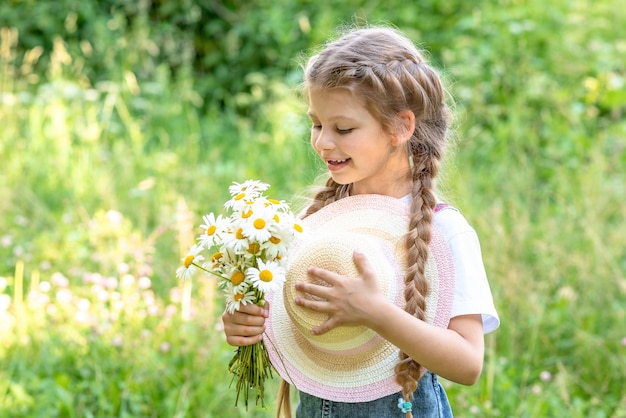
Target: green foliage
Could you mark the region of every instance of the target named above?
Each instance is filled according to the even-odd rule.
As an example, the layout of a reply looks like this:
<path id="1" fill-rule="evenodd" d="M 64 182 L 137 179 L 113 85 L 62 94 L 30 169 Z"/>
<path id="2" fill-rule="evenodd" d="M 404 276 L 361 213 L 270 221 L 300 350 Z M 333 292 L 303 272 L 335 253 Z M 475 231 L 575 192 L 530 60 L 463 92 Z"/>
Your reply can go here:
<path id="1" fill-rule="evenodd" d="M 442 182 L 448 199 L 461 209 L 477 230 L 503 327 L 488 337 L 484 377 L 471 388 L 445 383 L 457 416 L 533 416 L 626 417 L 626 251 L 623 235 L 626 146 L 626 70 L 626 14 L 616 0 L 457 2 L 331 2 L 324 6 L 305 0 L 291 2 L 43 1 L 11 0 L 0 3 L 0 161 L 0 416 L 203 416 L 273 416 L 271 409 L 236 410 L 225 366 L 232 354 L 216 325 L 221 306 L 211 283 L 199 280 L 191 293 L 173 278 L 180 257 L 196 236 L 193 227 L 204 213 L 220 210 L 229 183 L 255 177 L 271 184 L 274 196 L 294 201 L 319 172 L 308 144 L 305 108 L 293 90 L 298 81 L 297 57 L 332 36 L 337 25 L 348 22 L 391 22 L 423 44 L 445 75 L 456 102 L 456 148 Z"/>

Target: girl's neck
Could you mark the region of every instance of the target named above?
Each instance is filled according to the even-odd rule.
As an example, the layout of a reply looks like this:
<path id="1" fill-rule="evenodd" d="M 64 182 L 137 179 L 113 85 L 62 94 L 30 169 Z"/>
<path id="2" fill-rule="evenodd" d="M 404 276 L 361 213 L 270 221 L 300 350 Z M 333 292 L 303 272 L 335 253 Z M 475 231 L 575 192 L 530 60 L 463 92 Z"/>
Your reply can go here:
<path id="1" fill-rule="evenodd" d="M 359 187 L 359 185 L 351 184 L 348 187 L 348 195 L 369 194 L 375 194 L 384 195 L 396 198 L 401 198 L 411 193 L 412 188 L 412 184 L 410 180 L 402 179 L 396 181 L 390 182 L 387 184 L 382 184 L 375 187 Z"/>

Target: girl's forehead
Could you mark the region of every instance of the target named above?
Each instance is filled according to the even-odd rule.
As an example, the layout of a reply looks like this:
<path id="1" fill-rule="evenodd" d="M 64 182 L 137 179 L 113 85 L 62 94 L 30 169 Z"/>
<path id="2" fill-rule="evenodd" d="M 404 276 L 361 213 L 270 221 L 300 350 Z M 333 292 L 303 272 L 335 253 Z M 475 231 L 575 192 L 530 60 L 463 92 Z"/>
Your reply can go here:
<path id="1" fill-rule="evenodd" d="M 350 116 L 362 112 L 365 108 L 365 101 L 360 98 L 349 89 L 345 88 L 336 88 L 324 90 L 314 90 L 309 93 L 309 105 L 308 114 L 311 116 L 318 115 L 316 116 L 335 114 L 342 114 L 346 116 Z"/>

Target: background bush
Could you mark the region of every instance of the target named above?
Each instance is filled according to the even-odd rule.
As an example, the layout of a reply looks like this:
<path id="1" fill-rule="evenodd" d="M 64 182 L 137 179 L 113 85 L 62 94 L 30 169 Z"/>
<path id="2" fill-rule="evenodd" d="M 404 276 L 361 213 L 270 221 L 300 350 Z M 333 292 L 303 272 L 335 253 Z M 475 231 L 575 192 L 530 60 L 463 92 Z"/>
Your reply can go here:
<path id="1" fill-rule="evenodd" d="M 296 94 L 299 54 L 313 51 L 345 22 L 392 22 L 424 47 L 445 78 L 455 102 L 455 142 L 441 185 L 447 199 L 461 209 L 477 230 L 503 327 L 487 338 L 486 365 L 480 382 L 470 388 L 445 383 L 457 416 L 509 416 L 626 417 L 626 263 L 624 191 L 626 186 L 626 83 L 626 13 L 617 1 L 514 1 L 388 2 L 230 1 L 7 1 L 0 3 L 0 162 L 0 415 L 12 417 L 61 416 L 191 416 L 272 416 L 271 409 L 231 409 L 234 398 L 224 366 L 233 352 L 224 342 L 217 319 L 223 305 L 211 282 L 198 276 L 191 288 L 176 281 L 173 274 L 204 213 L 219 210 L 231 182 L 254 178 L 269 182 L 276 197 L 298 202 L 300 194 L 322 172 L 309 148 L 305 107 Z"/>

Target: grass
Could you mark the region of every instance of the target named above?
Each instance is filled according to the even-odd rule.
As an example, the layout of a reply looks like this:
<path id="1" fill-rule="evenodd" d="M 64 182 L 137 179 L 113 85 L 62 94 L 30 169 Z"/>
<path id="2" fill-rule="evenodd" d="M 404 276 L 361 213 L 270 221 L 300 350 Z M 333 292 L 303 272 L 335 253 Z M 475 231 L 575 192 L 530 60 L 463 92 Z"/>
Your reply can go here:
<path id="1" fill-rule="evenodd" d="M 225 367 L 232 354 L 219 329 L 220 300 L 211 281 L 198 280 L 188 289 L 173 278 L 179 259 L 194 237 L 202 214 L 219 210 L 230 183 L 256 177 L 270 183 L 276 196 L 293 201 L 319 172 L 308 149 L 303 107 L 284 81 L 265 82 L 268 99 L 255 123 L 227 109 L 203 109 L 189 77 L 175 77 L 161 67 L 152 80 L 138 80 L 130 70 L 121 69 L 106 82 L 91 86 L 81 75 L 81 56 L 70 55 L 58 39 L 47 74 L 32 71 L 41 51 L 16 52 L 17 33 L 3 28 L 0 40 L 0 159 L 0 371 L 0 415 L 10 417 L 221 417 L 227 409 L 230 416 L 272 417 L 273 399 L 268 399 L 269 409 L 232 409 L 234 396 Z M 616 2 L 556 1 L 548 7 L 532 1 L 490 3 L 454 23 L 455 42 L 442 48 L 437 55 L 456 97 L 457 141 L 443 184 L 448 199 L 462 210 L 478 232 L 502 327 L 488 338 L 483 378 L 471 388 L 445 383 L 457 416 L 558 417 L 626 417 L 626 248 L 624 244 L 626 136 L 626 87 L 623 57 L 626 53 L 625 14 Z"/>

